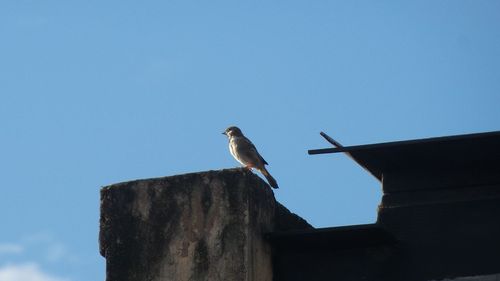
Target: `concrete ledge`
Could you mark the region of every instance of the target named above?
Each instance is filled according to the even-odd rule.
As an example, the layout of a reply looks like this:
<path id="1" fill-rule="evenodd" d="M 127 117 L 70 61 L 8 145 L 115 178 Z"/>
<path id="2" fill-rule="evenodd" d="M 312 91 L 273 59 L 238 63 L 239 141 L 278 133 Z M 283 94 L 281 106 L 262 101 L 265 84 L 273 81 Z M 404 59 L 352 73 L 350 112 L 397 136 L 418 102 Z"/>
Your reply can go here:
<path id="1" fill-rule="evenodd" d="M 100 252 L 106 259 L 107 281 L 127 281 L 194 280 L 269 281 L 273 280 L 271 244 L 264 238 L 264 233 L 279 230 L 312 228 L 309 224 L 276 202 L 273 192 L 266 183 L 257 176 L 243 169 L 229 169 L 134 181 L 116 184 L 101 189 Z"/>

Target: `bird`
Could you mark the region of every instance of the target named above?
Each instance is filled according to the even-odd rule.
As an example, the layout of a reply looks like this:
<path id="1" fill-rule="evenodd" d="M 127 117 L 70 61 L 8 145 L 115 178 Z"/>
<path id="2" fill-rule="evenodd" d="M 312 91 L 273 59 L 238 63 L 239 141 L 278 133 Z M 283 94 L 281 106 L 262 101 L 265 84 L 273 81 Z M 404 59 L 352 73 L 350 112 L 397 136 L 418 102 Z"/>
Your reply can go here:
<path id="1" fill-rule="evenodd" d="M 261 155 L 260 155 L 255 146 L 249 139 L 244 136 L 242 132 L 239 128 L 235 126 L 231 126 L 226 129 L 222 134 L 227 135 L 229 142 L 229 148 L 230 152 L 234 158 L 244 166 L 250 170 L 253 168 L 259 170 L 266 179 L 271 187 L 276 189 L 279 188 L 277 182 L 271 175 L 266 168 L 265 165 L 269 165 L 268 164 Z"/>

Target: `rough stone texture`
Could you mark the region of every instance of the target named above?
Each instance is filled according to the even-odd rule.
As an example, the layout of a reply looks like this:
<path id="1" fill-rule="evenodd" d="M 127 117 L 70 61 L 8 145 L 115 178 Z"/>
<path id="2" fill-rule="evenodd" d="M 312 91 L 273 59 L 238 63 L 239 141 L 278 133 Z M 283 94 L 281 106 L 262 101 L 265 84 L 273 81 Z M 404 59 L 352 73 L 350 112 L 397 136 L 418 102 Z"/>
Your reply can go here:
<path id="1" fill-rule="evenodd" d="M 243 169 L 232 169 L 126 182 L 104 187 L 101 191 L 100 252 L 106 259 L 106 281 L 128 281 L 193 280 L 269 281 L 273 280 L 271 246 L 264 238 L 264 233 L 276 230 L 312 228 L 307 222 L 291 213 L 275 201 L 274 194 L 267 184 L 254 174 Z"/>

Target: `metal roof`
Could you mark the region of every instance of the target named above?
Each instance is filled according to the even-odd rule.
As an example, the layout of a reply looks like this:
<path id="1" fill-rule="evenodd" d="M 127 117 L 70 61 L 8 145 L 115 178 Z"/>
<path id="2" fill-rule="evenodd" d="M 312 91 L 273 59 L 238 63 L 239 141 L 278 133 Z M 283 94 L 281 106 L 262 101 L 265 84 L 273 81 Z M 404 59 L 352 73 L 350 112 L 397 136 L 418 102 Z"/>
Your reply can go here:
<path id="1" fill-rule="evenodd" d="M 384 173 L 390 172 L 407 171 L 411 170 L 416 171 L 436 170 L 491 169 L 499 169 L 500 165 L 500 131 L 430 138 L 372 144 L 349 146 L 340 146 L 335 148 L 317 149 L 309 150 L 308 153 L 312 155 L 314 154 L 337 153 L 341 152 L 345 153 L 351 157 L 360 165 L 381 181 Z M 330 137 L 331 143 L 335 142 Z"/>

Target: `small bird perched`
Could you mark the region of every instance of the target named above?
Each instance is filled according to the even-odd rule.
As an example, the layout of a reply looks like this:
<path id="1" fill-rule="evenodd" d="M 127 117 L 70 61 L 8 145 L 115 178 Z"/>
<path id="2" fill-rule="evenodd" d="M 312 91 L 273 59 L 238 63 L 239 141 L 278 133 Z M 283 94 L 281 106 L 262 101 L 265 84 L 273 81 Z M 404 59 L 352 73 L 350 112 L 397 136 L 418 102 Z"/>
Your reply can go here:
<path id="1" fill-rule="evenodd" d="M 264 176 L 267 180 L 270 186 L 277 189 L 278 187 L 276 180 L 270 175 L 265 166 L 268 164 L 259 153 L 256 148 L 250 140 L 244 136 L 241 130 L 237 127 L 231 126 L 222 133 L 227 136 L 229 140 L 229 148 L 230 152 L 235 159 L 247 168 L 250 169 L 254 168 L 260 171 Z"/>

